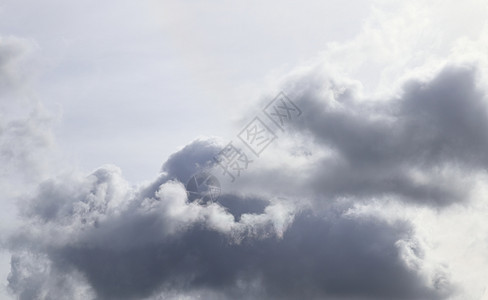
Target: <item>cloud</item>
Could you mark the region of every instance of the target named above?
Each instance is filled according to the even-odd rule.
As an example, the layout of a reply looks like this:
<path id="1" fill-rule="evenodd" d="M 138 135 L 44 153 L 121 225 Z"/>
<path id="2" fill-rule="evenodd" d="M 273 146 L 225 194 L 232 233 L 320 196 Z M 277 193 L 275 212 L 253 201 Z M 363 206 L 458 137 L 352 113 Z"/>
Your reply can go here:
<path id="1" fill-rule="evenodd" d="M 7 177 L 11 180 L 18 177 L 22 180 L 27 181 L 40 178 L 46 166 L 47 150 L 53 146 L 53 139 L 50 129 L 52 117 L 35 98 L 29 90 L 29 82 L 35 70 L 26 66 L 32 62 L 32 53 L 36 48 L 35 43 L 29 40 L 15 37 L 0 37 L 0 161 L 3 167 L 0 171 L 0 177 Z"/>
<path id="2" fill-rule="evenodd" d="M 468 64 L 445 64 L 443 68 L 416 75 L 399 82 L 398 70 L 416 63 L 415 55 L 379 74 L 378 81 L 394 81 L 393 92 L 386 95 L 364 95 L 359 83 L 322 70 L 323 65 L 290 76 L 282 87 L 301 109 L 304 116 L 286 131 L 233 186 L 227 188 L 216 202 L 189 201 L 183 184 L 196 172 L 212 167 L 212 157 L 225 145 L 218 139 L 199 138 L 172 155 L 163 165 L 159 176 L 150 182 L 135 186 L 126 181 L 117 166 L 105 165 L 88 174 L 72 172 L 43 180 L 32 194 L 26 192 L 18 203 L 22 224 L 13 231 L 3 233 L 2 246 L 12 253 L 8 286 L 13 296 L 22 299 L 248 299 L 443 299 L 475 294 L 465 292 L 469 276 L 460 280 L 459 269 L 468 274 L 472 266 L 483 265 L 484 229 L 473 235 L 483 222 L 486 207 L 477 202 L 476 213 L 468 209 L 461 217 L 459 206 L 470 205 L 474 193 L 480 200 L 485 194 L 475 188 L 486 171 L 487 123 L 486 95 L 480 82 L 481 71 Z M 35 151 L 49 145 L 48 119 L 35 108 L 32 113 L 0 123 L 0 152 L 16 172 L 24 172 L 44 160 Z M 403 20 L 398 28 L 385 21 L 381 30 L 391 29 L 368 45 L 378 32 L 369 27 L 359 39 L 329 55 L 345 52 L 349 46 L 361 62 L 372 55 L 363 55 L 363 47 L 368 47 L 382 65 L 412 51 L 404 44 L 410 44 L 418 29 Z M 22 81 L 17 63 L 24 50 L 21 41 L 10 39 L 0 51 L 0 77 L 9 89 Z M 455 244 L 455 253 L 460 258 L 466 248 L 478 256 L 477 260 L 452 259 L 445 249 Z M 387 52 L 385 44 L 398 44 L 397 32 L 405 34 L 409 41 Z M 467 233 L 473 236 L 471 245 L 458 245 Z M 454 240 L 448 233 L 454 226 L 457 230 Z"/>
<path id="3" fill-rule="evenodd" d="M 372 197 L 391 197 L 418 204 L 440 207 L 469 199 L 470 183 L 465 179 L 468 174 L 474 175 L 484 171 L 488 165 L 486 150 L 488 142 L 485 132 L 488 127 L 488 114 L 487 97 L 478 84 L 479 72 L 471 65 L 448 65 L 426 80 L 414 78 L 405 82 L 395 96 L 385 99 L 368 99 L 363 97 L 357 87 L 334 77 L 318 73 L 314 70 L 298 79 L 294 76 L 284 87 L 302 109 L 304 117 L 293 123 L 295 136 L 306 136 L 313 139 L 310 162 L 309 172 L 296 176 L 302 183 L 301 191 L 313 191 L 321 199 L 327 200 L 348 197 L 368 199 Z M 280 172 L 275 168 L 261 176 L 266 177 L 272 172 Z M 317 146 L 323 153 L 322 158 L 317 151 Z M 293 161 L 293 155 L 286 159 Z M 286 185 L 286 181 L 278 184 Z"/>
<path id="4" fill-rule="evenodd" d="M 11 272 L 8 278 L 9 287 L 17 296 L 20 300 L 37 299 L 86 299 L 93 298 L 94 294 L 88 285 L 84 284 L 84 279 L 79 273 L 74 270 L 70 272 L 60 272 L 53 267 L 51 262 L 45 254 L 38 254 L 26 251 L 19 251 L 12 256 L 11 263 Z"/>
<path id="5" fill-rule="evenodd" d="M 172 177 L 177 179 L 182 182 L 186 182 L 196 171 L 205 169 L 210 167 L 214 164 L 213 157 L 219 153 L 223 147 L 223 143 L 217 138 L 208 139 L 208 138 L 203 139 L 201 138 L 194 141 L 169 157 L 168 161 L 165 162 L 162 168 L 162 171 L 167 173 Z"/>
<path id="6" fill-rule="evenodd" d="M 244 179 L 241 184 L 223 193 L 217 202 L 189 202 L 183 185 L 193 173 L 212 167 L 212 158 L 224 144 L 214 137 L 197 139 L 169 157 L 157 179 L 139 186 L 131 186 L 123 177 L 119 168 L 107 164 L 88 175 L 75 173 L 52 178 L 40 183 L 34 196 L 27 196 L 19 203 L 24 225 L 2 242 L 12 253 L 9 289 L 20 298 L 39 297 L 121 299 L 137 299 L 176 296 L 248 299 L 295 299 L 301 297 L 312 299 L 444 299 L 458 290 L 448 270 L 425 254 L 430 248 L 418 240 L 416 225 L 407 218 L 386 221 L 377 214 L 350 214 L 360 204 L 367 200 L 388 198 L 401 203 L 443 208 L 469 198 L 470 187 L 463 179 L 464 175 L 483 171 L 486 166 L 485 139 L 477 124 L 486 124 L 485 95 L 478 89 L 475 69 L 460 66 L 448 66 L 426 81 L 413 79 L 406 82 L 396 97 L 367 101 L 348 84 L 312 73 L 287 86 L 306 117 L 302 118 L 290 132 L 294 137 L 310 139 L 306 158 L 295 155 L 296 145 L 287 144 L 288 137 L 282 137 L 283 153 L 269 153 L 291 162 L 273 177 L 269 174 L 277 164 L 264 154 L 262 163 L 250 171 L 255 180 Z M 287 199 L 272 190 L 284 186 L 295 190 Z M 309 173 L 299 173 L 296 167 L 305 165 Z"/>
<path id="7" fill-rule="evenodd" d="M 84 274 L 100 296 L 105 299 L 119 298 L 138 298 L 150 295 L 153 291 L 162 285 L 170 289 L 190 290 L 203 288 L 216 290 L 230 298 L 246 298 L 246 293 L 262 291 L 259 298 L 294 299 L 305 296 L 310 299 L 331 296 L 389 299 L 393 297 L 397 299 L 440 298 L 435 291 L 423 286 L 415 273 L 408 270 L 399 259 L 399 251 L 395 244 L 399 239 L 404 238 L 408 231 L 400 225 L 393 227 L 367 220 L 363 221 L 328 219 L 305 215 L 299 217 L 281 239 L 271 238 L 255 240 L 244 240 L 240 244 L 230 243 L 228 239 L 217 232 L 200 228 L 193 228 L 184 232 L 181 236 L 156 242 L 150 246 L 133 248 L 127 251 L 113 250 L 102 247 L 68 247 L 54 250 L 53 256 L 59 260 L 75 266 Z M 259 278 L 257 291 L 252 291 L 251 278 Z"/>
<path id="8" fill-rule="evenodd" d="M 0 36 L 0 95 L 2 95 L 13 90 L 17 89 L 24 84 L 25 84 L 27 77 L 23 63 L 28 59 L 29 55 L 35 48 L 35 44 L 31 41 L 24 39 L 11 36 L 7 37 Z"/>
<path id="9" fill-rule="evenodd" d="M 0 36 L 0 181 L 0 189 L 3 193 L 0 197 L 0 204 L 2 208 L 0 214 L 2 221 L 0 232 L 2 246 L 0 271 L 2 278 L 6 278 L 9 273 L 12 280 L 12 290 L 17 291 L 20 299 L 32 299 L 33 294 L 42 295 L 44 290 L 37 275 L 44 266 L 43 260 L 33 256 L 29 251 L 20 251 L 13 254 L 11 259 L 12 265 L 8 268 L 8 260 L 3 257 L 7 255 L 3 246 L 4 238 L 20 223 L 16 216 L 15 202 L 20 195 L 24 195 L 35 189 L 38 182 L 42 181 L 51 162 L 49 155 L 53 148 L 54 142 L 51 130 L 52 117 L 37 100 L 31 90 L 30 80 L 35 72 L 32 55 L 37 46 L 31 40 L 10 36 Z M 61 281 L 62 277 L 52 279 L 49 284 L 53 284 L 57 281 Z M 5 289 L 0 291 L 1 297 L 6 297 Z M 77 285 L 73 284 L 75 290 Z"/>
<path id="10" fill-rule="evenodd" d="M 223 194 L 217 203 L 202 205 L 197 202 L 188 202 L 183 183 L 173 179 L 172 167 L 185 161 L 185 174 L 191 174 L 199 168 L 197 162 L 206 162 L 213 151 L 214 140 L 199 139 L 171 156 L 163 168 L 167 173 L 140 187 L 132 187 L 122 177 L 120 170 L 113 166 L 104 166 L 88 176 L 65 176 L 43 182 L 34 197 L 25 199 L 21 206 L 25 222 L 22 229 L 10 236 L 7 245 L 15 254 L 12 258 L 12 268 L 8 286 L 18 297 L 57 295 L 59 288 L 65 292 L 62 297 L 79 299 L 89 294 L 101 299 L 137 299 L 183 293 L 224 298 L 251 299 L 259 298 L 278 299 L 294 299 L 305 296 L 310 299 L 329 297 L 341 299 L 440 299 L 451 290 L 447 279 L 445 285 L 439 286 L 425 279 L 405 263 L 404 245 L 410 245 L 408 257 L 422 262 L 421 248 L 408 242 L 415 238 L 409 222 L 386 223 L 371 217 L 349 217 L 345 215 L 349 206 L 336 205 L 326 210 L 313 210 L 298 207 L 285 199 L 246 197 L 235 194 Z M 440 272 L 433 275 L 435 281 L 446 275 Z M 76 278 L 79 284 L 73 286 L 71 278 Z M 43 267 L 34 268 L 36 259 Z"/>
<path id="11" fill-rule="evenodd" d="M 47 152 L 55 145 L 50 128 L 52 121 L 51 117 L 41 106 L 37 106 L 30 111 L 27 116 L 0 123 L 0 157 L 3 167 L 0 172 L 0 176 L 5 177 L 11 176 L 11 179 L 18 176 L 24 179 L 30 180 L 37 179 L 43 175 L 44 171 L 47 167 Z M 8 120 L 9 116 L 1 121 Z"/>

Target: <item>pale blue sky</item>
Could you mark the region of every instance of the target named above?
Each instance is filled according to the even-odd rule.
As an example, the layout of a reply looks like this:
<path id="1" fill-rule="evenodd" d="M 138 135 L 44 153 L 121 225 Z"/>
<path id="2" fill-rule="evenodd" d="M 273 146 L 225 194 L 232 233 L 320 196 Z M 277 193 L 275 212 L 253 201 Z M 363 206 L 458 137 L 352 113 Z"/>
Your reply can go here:
<path id="1" fill-rule="evenodd" d="M 34 53 L 36 77 L 34 81 L 36 95 L 58 118 L 55 128 L 56 141 L 64 152 L 83 169 L 89 171 L 104 163 L 112 163 L 121 167 L 126 177 L 135 182 L 144 180 L 156 173 L 167 155 L 200 135 L 232 136 L 234 130 L 232 120 L 243 114 L 239 110 L 250 101 L 256 101 L 268 84 L 268 76 L 286 72 L 323 51 L 329 42 L 343 42 L 358 33 L 370 10 L 369 2 L 357 1 L 352 9 L 338 1 L 319 2 L 311 1 L 298 5 L 292 1 L 238 4 L 224 1 L 207 2 L 153 1 L 74 2 L 58 1 L 9 1 L 0 4 L 0 26 L 2 34 L 19 36 L 33 41 L 37 46 Z"/>

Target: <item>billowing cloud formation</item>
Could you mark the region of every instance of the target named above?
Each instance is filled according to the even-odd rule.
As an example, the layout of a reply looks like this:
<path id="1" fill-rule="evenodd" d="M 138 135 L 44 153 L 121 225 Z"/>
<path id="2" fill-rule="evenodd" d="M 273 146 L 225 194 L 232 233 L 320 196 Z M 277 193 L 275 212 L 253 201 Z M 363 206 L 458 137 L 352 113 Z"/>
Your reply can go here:
<path id="1" fill-rule="evenodd" d="M 305 181 L 319 194 L 330 198 L 345 197 L 360 197 L 364 198 L 388 196 L 399 197 L 407 201 L 436 206 L 442 206 L 467 199 L 470 186 L 466 180 L 466 175 L 485 170 L 488 165 L 487 145 L 488 109 L 486 95 L 477 86 L 476 68 L 462 66 L 447 66 L 430 80 L 411 79 L 404 84 L 399 96 L 392 99 L 369 101 L 360 98 L 354 87 L 340 84 L 329 78 L 320 77 L 319 81 L 306 76 L 301 82 L 293 82 L 288 86 L 306 115 L 298 125 L 297 132 L 310 136 L 329 153 L 317 163 L 316 168 Z"/>
<path id="2" fill-rule="evenodd" d="M 321 298 L 327 295 L 339 297 L 367 297 L 379 299 L 399 299 L 438 298 L 444 287 L 431 288 L 402 262 L 399 241 L 408 242 L 412 237 L 411 229 L 406 223 L 388 224 L 369 218 L 359 219 L 343 217 L 342 210 L 314 213 L 307 211 L 295 214 L 280 202 L 268 205 L 262 214 L 243 214 L 238 222 L 223 207 L 216 204 L 205 206 L 185 202 L 186 196 L 181 184 L 171 181 L 164 183 L 153 197 L 141 199 L 123 182 L 117 169 L 108 167 L 98 170 L 88 177 L 77 181 L 47 182 L 40 189 L 39 193 L 27 207 L 25 213 L 32 221 L 32 225 L 10 242 L 15 249 L 28 249 L 29 255 L 16 255 L 12 260 L 12 272 L 9 278 L 10 286 L 23 299 L 29 299 L 34 295 L 55 293 L 58 285 L 75 290 L 62 281 L 55 285 L 52 281 L 66 273 L 71 277 L 84 278 L 97 297 L 104 299 L 138 299 L 150 296 L 158 291 L 185 290 L 214 290 L 223 297 L 236 298 Z M 32 255 L 45 265 L 32 266 Z M 67 298 L 80 296 L 86 289 L 79 289 L 79 295 L 72 293 Z M 414 254 L 422 249 L 412 249 Z"/>
<path id="3" fill-rule="evenodd" d="M 2 5 L 0 22 L 5 30 L 35 38 L 37 42 L 12 36 L 0 38 L 0 250 L 0 272 L 13 299 L 325 299 L 344 300 L 389 299 L 479 299 L 483 293 L 488 300 L 488 279 L 487 162 L 487 7 L 484 1 L 431 3 L 416 1 L 394 4 L 378 1 L 355 7 L 354 14 L 340 4 L 268 3 L 269 7 L 280 5 L 279 13 L 269 15 L 261 4 L 237 9 L 223 5 L 166 3 L 162 6 L 144 1 L 142 5 L 105 5 L 86 10 L 86 3 L 74 9 L 57 5 L 50 10 L 33 5 Z M 88 164 L 107 161 L 102 150 L 121 159 L 116 162 L 127 172 L 124 162 L 133 161 L 129 178 L 137 178 L 147 170 L 139 164 L 143 160 L 154 165 L 148 153 L 193 137 L 195 126 L 208 134 L 221 127 L 236 105 L 253 99 L 280 73 L 286 73 L 283 82 L 272 88 L 273 95 L 280 88 L 302 109 L 302 115 L 277 134 L 278 138 L 231 185 L 219 167 L 212 169 L 212 158 L 229 140 L 201 137 L 170 156 L 154 179 L 134 187 L 117 166 L 105 165 L 92 172 L 76 172 L 72 162 L 59 170 L 56 163 L 63 164 L 60 154 L 54 163 L 47 158 L 52 139 L 50 118 L 37 99 L 52 97 L 49 106 L 61 104 L 65 114 L 58 137 L 72 155 Z M 214 202 L 189 200 L 184 185 L 194 173 L 209 170 L 221 180 L 223 194 Z M 288 73 L 287 67 L 271 70 L 284 64 L 295 65 L 297 56 L 307 57 L 318 50 L 324 50 L 310 68 L 303 65 Z M 39 42 L 41 62 L 33 64 L 28 55 Z M 39 65 L 45 70 L 38 85 L 30 81 Z M 144 6 L 157 16 L 149 16 L 140 9 Z M 250 110 L 267 120 L 256 106 Z M 19 218 L 14 212 L 12 203 L 18 204 Z M 359 34 L 349 39 L 357 27 Z"/>
<path id="4" fill-rule="evenodd" d="M 311 209 L 283 199 L 263 199 L 224 194 L 217 203 L 202 205 L 195 202 L 189 203 L 182 183 L 174 178 L 182 180 L 196 171 L 215 154 L 219 144 L 213 140 L 200 139 L 187 146 L 170 158 L 164 165 L 162 175 L 153 182 L 140 187 L 131 187 L 122 177 L 119 169 L 110 165 L 100 168 L 88 176 L 74 176 L 48 180 L 39 186 L 37 194 L 20 205 L 26 222 L 23 229 L 12 236 L 7 244 L 16 253 L 12 258 L 12 269 L 9 279 L 9 287 L 22 299 L 30 299 L 34 297 L 122 299 L 136 299 L 186 293 L 192 297 L 252 299 L 295 299 L 299 298 L 318 299 L 326 297 L 341 299 L 439 299 L 451 291 L 447 274 L 436 268 L 429 278 L 422 276 L 409 262 L 413 261 L 422 262 L 422 247 L 416 243 L 413 229 L 407 221 L 390 223 L 370 217 L 346 215 L 349 205 L 339 203 L 324 210 Z"/>
<path id="5" fill-rule="evenodd" d="M 394 202 L 400 205 L 444 209 L 470 200 L 474 181 L 467 180 L 485 172 L 488 161 L 486 151 L 488 140 L 484 133 L 488 123 L 486 95 L 479 86 L 476 68 L 460 65 L 449 65 L 426 79 L 413 78 L 406 81 L 396 95 L 380 99 L 364 99 L 355 86 L 315 70 L 291 78 L 284 87 L 304 113 L 288 130 L 298 141 L 307 140 L 298 156 L 296 144 L 279 152 L 261 156 L 260 164 L 249 170 L 254 180 L 243 178 L 233 189 L 225 190 L 216 202 L 204 203 L 188 201 L 184 185 L 191 175 L 212 165 L 212 158 L 225 144 L 211 137 L 198 139 L 176 152 L 164 163 L 159 177 L 140 186 L 131 186 L 123 177 L 119 168 L 108 164 L 89 174 L 69 174 L 42 181 L 33 195 L 26 194 L 19 204 L 23 225 L 1 242 L 12 252 L 11 269 L 8 281 L 10 291 L 20 299 L 165 299 L 182 297 L 216 299 L 445 299 L 455 294 L 458 288 L 444 262 L 430 260 L 426 243 L 419 239 L 414 222 L 406 218 L 387 218 L 374 213 L 357 213 L 365 202 Z M 41 118 L 32 118 L 5 126 L 1 137 L 34 143 L 17 149 L 8 142 L 1 143 L 3 157 L 8 154 L 29 157 L 20 150 L 36 148 L 48 139 L 43 135 L 36 135 Z M 288 198 L 274 191 L 280 188 L 291 190 Z M 271 156 L 286 157 L 286 165 L 272 160 Z"/>

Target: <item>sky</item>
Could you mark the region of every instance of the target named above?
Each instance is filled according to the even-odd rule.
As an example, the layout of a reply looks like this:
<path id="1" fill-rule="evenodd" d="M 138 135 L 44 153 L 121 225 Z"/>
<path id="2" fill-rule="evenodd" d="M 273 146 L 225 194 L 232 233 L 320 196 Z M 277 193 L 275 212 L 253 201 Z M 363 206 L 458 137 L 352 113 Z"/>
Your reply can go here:
<path id="1" fill-rule="evenodd" d="M 482 0 L 456 1 L 253 1 L 242 3 L 226 1 L 58 1 L 0 1 L 0 234 L 0 299 L 318 299 L 349 300 L 390 299 L 460 299 L 488 300 L 488 22 L 488 3 Z M 189 186 L 203 178 L 208 185 Z"/>

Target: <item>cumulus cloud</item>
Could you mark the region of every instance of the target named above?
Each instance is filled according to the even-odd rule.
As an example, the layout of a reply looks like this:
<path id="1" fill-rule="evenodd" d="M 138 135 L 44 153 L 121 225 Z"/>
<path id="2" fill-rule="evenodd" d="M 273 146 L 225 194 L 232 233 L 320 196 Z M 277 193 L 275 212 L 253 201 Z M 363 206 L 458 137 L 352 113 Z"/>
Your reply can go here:
<path id="1" fill-rule="evenodd" d="M 457 244 L 463 234 L 477 228 L 488 209 L 479 202 L 486 194 L 479 179 L 486 175 L 488 140 L 485 133 L 488 123 L 486 90 L 480 80 L 484 76 L 476 63 L 448 63 L 425 74 L 410 74 L 396 83 L 388 95 L 363 94 L 359 83 L 324 70 L 322 63 L 305 71 L 301 69 L 287 77 L 282 87 L 301 109 L 303 117 L 295 121 L 235 184 L 226 186 L 216 201 L 190 201 L 184 185 L 192 175 L 203 170 L 214 170 L 213 156 L 226 144 L 217 138 L 198 138 L 170 156 L 152 181 L 134 186 L 125 179 L 117 166 L 105 165 L 90 173 L 71 172 L 41 180 L 34 193 L 25 193 L 18 201 L 21 226 L 2 235 L 2 247 L 12 252 L 8 287 L 13 296 L 22 299 L 336 299 L 356 300 L 377 299 L 447 299 L 474 295 L 466 292 L 468 279 L 456 275 L 460 264 L 444 253 L 446 245 Z M 47 118 L 36 110 L 26 116 L 0 122 L 0 156 L 18 170 L 29 169 L 42 161 L 35 151 L 50 144 Z M 19 79 L 17 62 L 26 44 L 14 39 L 4 39 L 0 45 L 0 87 L 13 87 Z M 327 59 L 350 48 L 359 52 L 377 32 L 367 27 L 366 34 L 348 45 L 333 48 Z M 459 246 L 456 255 L 467 249 L 479 256 L 487 247 L 475 248 L 485 240 L 486 226 L 467 247 Z M 473 216 L 477 219 L 460 227 L 455 240 L 446 237 L 447 217 L 461 223 Z M 379 37 L 370 49 L 382 48 L 386 63 L 399 55 L 383 49 L 385 38 Z M 472 205 L 473 198 L 477 199 L 477 215 L 469 209 L 459 218 L 460 207 Z M 397 71 L 413 62 L 410 58 L 385 73 L 398 75 Z M 393 30 L 385 33 L 389 40 L 395 36 Z M 410 52 L 400 47 L 400 54 Z"/>
<path id="2" fill-rule="evenodd" d="M 54 295 L 61 286 L 66 298 L 90 295 L 103 299 L 138 299 L 184 291 L 194 296 L 247 299 L 261 298 L 284 299 L 333 297 L 343 299 L 439 299 L 451 290 L 447 280 L 442 286 L 434 284 L 446 276 L 441 272 L 435 273 L 432 280 L 425 280 L 416 269 L 409 266 L 405 258 L 422 261 L 421 248 L 409 242 L 416 237 L 408 222 L 385 223 L 370 217 L 346 217 L 347 206 L 335 205 L 333 209 L 313 211 L 279 199 L 264 199 L 225 194 L 215 203 L 189 202 L 183 184 L 175 178 L 171 168 L 185 161 L 187 174 L 195 172 L 200 164 L 209 160 L 214 153 L 208 149 L 216 141 L 199 139 L 171 156 L 162 169 L 167 171 L 154 181 L 139 187 L 132 187 L 123 179 L 119 169 L 112 166 L 102 167 L 88 176 L 74 176 L 48 180 L 39 186 L 37 195 L 24 201 L 21 206 L 26 223 L 23 229 L 11 236 L 7 244 L 14 252 L 25 254 L 13 256 L 9 287 L 18 295 L 26 299 L 32 296 Z M 77 278 L 79 284 L 74 288 L 70 278 Z M 39 260 L 39 267 L 33 268 L 34 260 Z M 405 247 L 410 251 L 405 255 Z"/>
<path id="3" fill-rule="evenodd" d="M 265 155 L 262 170 L 258 165 L 252 172 L 258 177 L 256 182 L 245 181 L 235 189 L 225 193 L 214 203 L 189 202 L 184 184 L 194 172 L 212 167 L 212 158 L 224 145 L 218 139 L 199 138 L 174 154 L 163 164 L 161 176 L 140 186 L 131 186 L 123 177 L 119 168 L 107 164 L 88 175 L 74 174 L 49 179 L 40 184 L 35 195 L 25 197 L 19 205 L 24 224 L 3 243 L 13 252 L 9 282 L 10 290 L 24 300 L 35 297 L 122 299 L 134 299 L 188 295 L 194 297 L 253 299 L 294 299 L 304 297 L 311 299 L 443 299 L 457 290 L 447 270 L 440 264 L 425 261 L 426 246 L 418 241 L 413 223 L 407 219 L 386 221 L 374 215 L 349 214 L 351 210 L 364 200 L 388 197 L 404 203 L 440 207 L 465 200 L 470 191 L 461 175 L 484 170 L 487 157 L 482 150 L 487 140 L 475 124 L 486 124 L 485 95 L 476 87 L 476 70 L 453 65 L 444 69 L 428 81 L 410 80 L 404 84 L 398 96 L 386 100 L 365 101 L 351 87 L 316 76 L 320 82 L 294 81 L 292 92 L 305 116 L 292 130 L 293 135 L 312 137 L 312 144 L 318 149 L 326 149 L 327 155 L 308 152 L 310 174 L 281 176 L 275 185 L 288 185 L 297 189 L 290 200 L 269 192 L 253 194 L 248 192 L 266 189 L 269 175 Z M 313 190 L 313 201 L 308 201 L 308 190 Z M 253 189 L 257 181 L 262 189 Z"/>
<path id="4" fill-rule="evenodd" d="M 315 69 L 290 78 L 285 84 L 285 89 L 303 110 L 304 117 L 296 120 L 291 128 L 292 138 L 303 144 L 302 154 L 297 155 L 293 146 L 281 151 L 287 154 L 278 161 L 287 161 L 287 164 L 260 162 L 264 167 L 253 172 L 253 177 L 274 183 L 267 189 L 284 190 L 291 195 L 297 190 L 322 202 L 343 198 L 366 199 L 382 197 L 390 197 L 415 204 L 440 207 L 469 200 L 473 184 L 467 176 L 477 176 L 486 170 L 488 159 L 486 152 L 488 142 L 485 132 L 488 125 L 488 114 L 487 97 L 479 82 L 480 72 L 473 65 L 446 65 L 427 79 L 412 78 L 402 83 L 395 94 L 387 98 L 366 98 L 357 86 Z M 260 180 L 253 180 L 258 186 Z M 301 164 L 294 163 L 303 160 Z"/>

